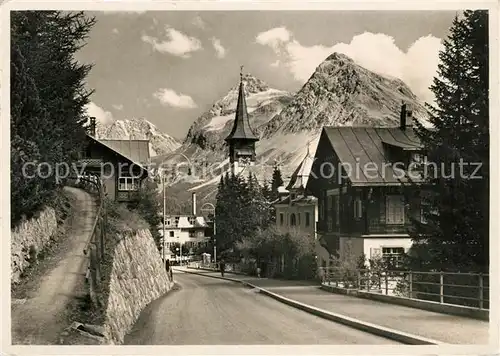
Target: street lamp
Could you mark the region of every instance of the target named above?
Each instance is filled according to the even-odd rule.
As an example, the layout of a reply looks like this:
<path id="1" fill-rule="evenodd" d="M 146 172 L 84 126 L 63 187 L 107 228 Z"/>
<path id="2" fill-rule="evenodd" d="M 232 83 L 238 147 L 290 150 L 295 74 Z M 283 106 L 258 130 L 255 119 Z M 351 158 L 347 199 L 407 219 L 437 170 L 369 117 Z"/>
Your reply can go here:
<path id="1" fill-rule="evenodd" d="M 214 263 L 216 263 L 216 255 L 217 251 L 216 246 L 216 210 L 215 206 L 211 203 L 206 202 L 201 208 L 201 211 L 204 212 L 204 211 L 208 213 L 212 212 L 213 214 L 213 221 L 214 227 L 213 231 L 214 239 Z M 207 206 L 207 208 L 204 207 Z"/>
<path id="2" fill-rule="evenodd" d="M 166 235 L 165 228 L 166 206 L 166 191 L 164 171 L 163 169 L 159 170 L 162 182 L 163 202 L 163 220 L 162 218 L 163 231 L 162 255 L 164 265 L 166 266 Z M 186 159 L 189 165 L 187 174 L 190 176 L 192 175 L 192 164 L 189 158 L 185 154 L 181 153 L 173 153 L 166 158 L 170 158 L 176 155 L 179 155 Z M 180 175 L 178 174 L 174 177 L 174 181 Z"/>

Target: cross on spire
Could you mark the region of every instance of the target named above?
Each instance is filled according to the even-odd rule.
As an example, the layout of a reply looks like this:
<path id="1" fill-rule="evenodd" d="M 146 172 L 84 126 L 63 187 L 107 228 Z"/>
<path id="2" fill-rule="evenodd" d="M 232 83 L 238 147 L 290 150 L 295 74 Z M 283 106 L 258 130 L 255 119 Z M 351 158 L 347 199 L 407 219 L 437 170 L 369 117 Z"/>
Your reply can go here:
<path id="1" fill-rule="evenodd" d="M 243 78 L 243 70 L 244 66 L 242 64 L 240 67 L 240 79 L 242 82 Z"/>

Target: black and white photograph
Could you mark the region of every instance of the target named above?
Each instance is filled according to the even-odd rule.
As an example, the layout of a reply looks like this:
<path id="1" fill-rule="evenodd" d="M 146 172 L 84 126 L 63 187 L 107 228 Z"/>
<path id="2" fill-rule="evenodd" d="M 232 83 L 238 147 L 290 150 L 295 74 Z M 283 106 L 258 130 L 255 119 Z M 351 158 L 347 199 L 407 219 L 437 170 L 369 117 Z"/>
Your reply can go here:
<path id="1" fill-rule="evenodd" d="M 3 179 L 2 200 L 3 264 L 6 300 L 3 307 L 3 348 L 7 354 L 39 354 L 40 346 L 68 354 L 116 354 L 121 346 L 178 347 L 194 347 L 192 355 L 231 346 L 229 353 L 262 354 L 295 353 L 334 354 L 344 350 L 361 354 L 414 353 L 425 349 L 428 354 L 493 354 L 498 351 L 498 291 L 496 202 L 499 81 L 498 2 L 434 4 L 430 9 L 405 0 L 407 6 L 336 4 L 274 4 L 218 2 L 181 4 L 103 2 L 18 4 L 14 1 L 2 8 L 2 141 Z"/>

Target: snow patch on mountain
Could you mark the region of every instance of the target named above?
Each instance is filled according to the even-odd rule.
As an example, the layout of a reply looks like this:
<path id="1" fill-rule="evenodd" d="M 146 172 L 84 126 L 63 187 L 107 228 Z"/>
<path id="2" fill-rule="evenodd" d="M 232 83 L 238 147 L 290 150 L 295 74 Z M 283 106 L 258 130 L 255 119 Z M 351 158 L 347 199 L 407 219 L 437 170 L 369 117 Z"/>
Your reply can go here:
<path id="1" fill-rule="evenodd" d="M 150 152 L 151 156 L 163 155 L 174 151 L 179 148 L 181 144 L 174 138 L 160 131 L 155 125 L 143 118 L 136 118 L 138 119 L 126 120 L 117 120 L 110 125 L 97 124 L 97 137 L 101 139 L 113 139 L 124 140 L 128 139 L 133 140 L 149 140 Z"/>

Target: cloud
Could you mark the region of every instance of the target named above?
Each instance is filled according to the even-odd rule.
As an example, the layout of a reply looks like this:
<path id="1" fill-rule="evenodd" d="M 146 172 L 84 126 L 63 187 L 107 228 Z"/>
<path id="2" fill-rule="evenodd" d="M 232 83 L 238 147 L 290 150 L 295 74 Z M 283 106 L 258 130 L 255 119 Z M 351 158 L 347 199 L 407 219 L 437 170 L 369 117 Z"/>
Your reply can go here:
<path id="1" fill-rule="evenodd" d="M 290 32 L 284 27 L 275 28 L 261 33 L 257 35 L 256 40 L 257 43 L 263 45 L 267 45 L 277 50 L 279 46 L 283 43 L 289 42 L 292 36 L 291 32 Z"/>
<path id="2" fill-rule="evenodd" d="M 116 104 L 112 105 L 114 109 L 118 110 L 122 110 L 123 109 L 123 105 L 121 104 Z"/>
<path id="3" fill-rule="evenodd" d="M 112 31 L 113 34 L 119 34 L 119 30 L 116 28 L 115 27 Z"/>
<path id="4" fill-rule="evenodd" d="M 192 24 L 196 27 L 200 29 L 205 30 L 206 28 L 206 24 L 200 16 L 196 16 L 192 21 Z"/>
<path id="5" fill-rule="evenodd" d="M 102 124 L 109 124 L 115 121 L 111 112 L 105 110 L 94 103 L 90 101 L 90 103 L 86 105 L 86 111 L 88 116 L 95 117 L 97 122 L 101 123 Z"/>
<path id="6" fill-rule="evenodd" d="M 433 78 L 436 74 L 439 61 L 439 52 L 442 48 L 441 40 L 431 35 L 420 38 L 414 42 L 406 52 L 397 47 L 392 37 L 381 33 L 376 34 L 367 32 L 353 37 L 349 43 L 337 43 L 330 46 L 321 45 L 307 46 L 300 44 L 286 28 L 280 27 L 258 34 L 256 38 L 256 43 L 271 47 L 279 57 L 278 61 L 270 65 L 275 66 L 280 64 L 287 68 L 297 81 L 304 82 L 312 75 L 318 65 L 322 63 L 333 52 L 343 53 L 351 58 L 357 63 L 367 69 L 386 76 L 395 77 L 404 81 L 421 100 L 430 102 L 434 100 L 434 95 L 429 89 Z"/>
<path id="7" fill-rule="evenodd" d="M 163 105 L 172 107 L 188 109 L 196 108 L 197 106 L 193 99 L 189 96 L 181 93 L 178 93 L 171 89 L 167 88 L 162 88 L 154 93 L 154 97 L 158 99 Z"/>
<path id="8" fill-rule="evenodd" d="M 216 52 L 218 58 L 224 58 L 226 54 L 226 50 L 222 45 L 220 40 L 214 37 L 215 38 L 211 38 L 211 41 L 214 48 Z"/>
<path id="9" fill-rule="evenodd" d="M 169 53 L 173 55 L 185 58 L 189 58 L 191 55 L 191 53 L 202 49 L 201 41 L 196 38 L 188 36 L 181 32 L 169 27 L 165 28 L 167 40 L 163 41 L 157 38 L 146 35 L 142 35 L 141 40 L 152 45 L 154 50 L 163 53 Z"/>

